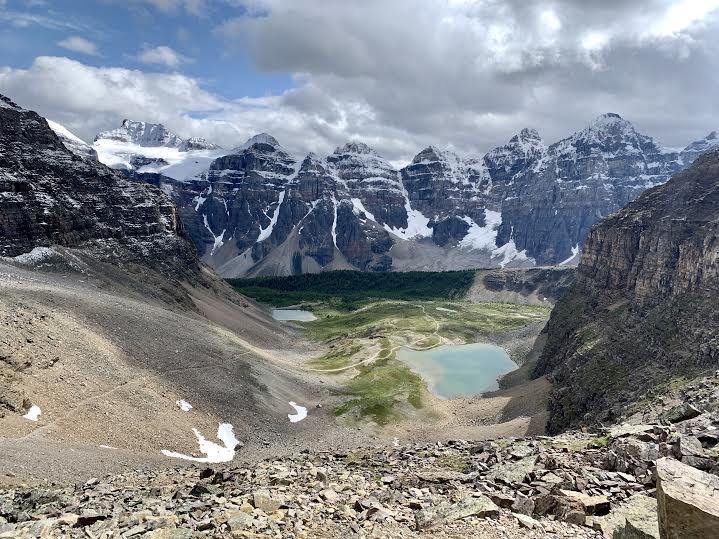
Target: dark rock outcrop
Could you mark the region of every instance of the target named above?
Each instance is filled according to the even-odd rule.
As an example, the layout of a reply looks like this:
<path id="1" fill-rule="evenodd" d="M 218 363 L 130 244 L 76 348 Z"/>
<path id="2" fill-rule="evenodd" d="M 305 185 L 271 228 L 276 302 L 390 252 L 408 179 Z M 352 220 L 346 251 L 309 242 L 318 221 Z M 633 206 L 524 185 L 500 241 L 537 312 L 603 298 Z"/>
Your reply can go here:
<path id="1" fill-rule="evenodd" d="M 637 400 L 646 392 L 681 375 L 716 368 L 719 364 L 719 312 L 715 306 L 719 292 L 719 150 L 713 150 L 697 158 L 689 169 L 676 175 L 664 185 L 651 189 L 625 208 L 591 229 L 582 252 L 575 285 L 557 305 L 546 328 L 548 340 L 535 371 L 536 376 L 551 374 L 554 382 L 549 429 L 556 431 L 581 422 L 612 421 L 627 403 Z"/>
<path id="2" fill-rule="evenodd" d="M 171 199 L 152 186 L 129 181 L 120 174 L 95 161 L 84 159 L 71 152 L 49 126 L 46 120 L 34 112 L 22 109 L 7 98 L 0 96 L 0 214 L 0 257 L 14 257 L 44 246 L 85 247 L 108 260 L 117 259 L 142 261 L 167 273 L 188 275 L 199 271 L 198 262 L 186 240 L 180 237 L 181 228 L 176 209 Z"/>

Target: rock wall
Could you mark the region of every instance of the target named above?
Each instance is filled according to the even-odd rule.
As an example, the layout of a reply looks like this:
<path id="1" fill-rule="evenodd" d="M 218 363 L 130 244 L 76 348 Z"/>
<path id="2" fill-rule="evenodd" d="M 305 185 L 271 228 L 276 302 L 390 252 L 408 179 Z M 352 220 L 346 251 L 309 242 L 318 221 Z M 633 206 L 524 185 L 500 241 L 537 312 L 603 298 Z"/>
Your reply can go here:
<path id="1" fill-rule="evenodd" d="M 21 108 L 7 98 L 0 96 L 0 235 L 0 256 L 13 257 L 30 252 L 33 248 L 54 245 L 76 247 L 92 243 L 91 249 L 99 255 L 144 261 L 171 273 L 198 273 L 199 266 L 190 246 L 181 236 L 181 225 L 173 201 L 158 189 L 147 184 L 130 181 L 120 174 L 95 161 L 83 159 L 68 150 L 43 117 Z"/>
<path id="2" fill-rule="evenodd" d="M 625 208 L 592 228 L 582 251 L 575 285 L 557 305 L 545 329 L 548 339 L 535 371 L 535 376 L 550 375 L 554 382 L 549 429 L 554 432 L 575 424 L 616 419 L 626 405 L 685 375 L 719 366 L 719 312 L 716 308 L 719 291 L 719 151 L 714 150 L 698 158 L 689 169 L 676 175 L 664 185 L 651 189 Z"/>

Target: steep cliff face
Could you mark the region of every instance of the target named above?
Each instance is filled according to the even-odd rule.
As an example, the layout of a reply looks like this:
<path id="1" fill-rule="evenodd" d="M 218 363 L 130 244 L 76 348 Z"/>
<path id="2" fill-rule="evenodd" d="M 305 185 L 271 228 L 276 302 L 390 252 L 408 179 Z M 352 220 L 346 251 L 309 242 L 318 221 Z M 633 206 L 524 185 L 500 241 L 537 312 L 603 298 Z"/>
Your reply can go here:
<path id="1" fill-rule="evenodd" d="M 719 295 L 719 150 L 712 150 L 696 159 L 690 168 L 676 175 L 664 185 L 651 189 L 625 208 L 592 228 L 583 247 L 576 282 L 570 293 L 558 303 L 547 326 L 548 340 L 535 371 L 536 375 L 552 374 L 555 385 L 551 406 L 550 430 L 555 431 L 582 422 L 613 420 L 627 403 L 636 400 L 649 390 L 658 390 L 671 379 L 719 366 L 719 312 L 716 308 Z"/>
<path id="2" fill-rule="evenodd" d="M 142 260 L 169 272 L 190 272 L 198 269 L 197 261 L 186 241 L 179 237 L 180 223 L 172 200 L 157 189 L 145 184 L 130 182 L 118 173 L 95 161 L 81 158 L 70 151 L 42 117 L 34 112 L 22 109 L 6 97 L 0 96 L 0 243 L 0 256 L 13 257 L 29 252 L 36 247 L 55 245 L 70 247 L 89 246 L 109 257 L 120 256 Z M 172 260 L 178 260 L 174 268 Z"/>

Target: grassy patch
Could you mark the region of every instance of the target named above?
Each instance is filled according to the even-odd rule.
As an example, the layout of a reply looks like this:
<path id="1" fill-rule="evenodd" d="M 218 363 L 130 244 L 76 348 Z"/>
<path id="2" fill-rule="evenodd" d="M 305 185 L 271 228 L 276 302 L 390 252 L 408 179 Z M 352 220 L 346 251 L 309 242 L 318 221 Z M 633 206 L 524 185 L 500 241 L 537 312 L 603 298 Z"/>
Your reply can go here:
<path id="1" fill-rule="evenodd" d="M 435 461 L 435 464 L 440 467 L 461 473 L 470 473 L 474 469 L 471 462 L 458 455 L 452 455 L 447 454 L 439 456 Z"/>
<path id="2" fill-rule="evenodd" d="M 320 370 L 326 370 L 341 369 L 346 367 L 351 364 L 350 358 L 361 351 L 361 347 L 358 345 L 337 345 L 326 354 L 318 358 L 312 360 L 307 364 L 312 368 Z"/>
<path id="3" fill-rule="evenodd" d="M 473 282 L 474 272 L 445 272 L 369 273 L 341 271 L 279 278 L 236 279 L 230 281 L 239 291 L 260 301 L 276 306 L 303 305 L 312 310 L 318 319 L 301 324 L 307 338 L 332 346 L 326 354 L 309 362 L 307 366 L 318 371 L 353 375 L 340 389 L 346 400 L 334 409 L 334 414 L 386 425 L 398 419 L 410 410 L 422 408 L 426 389 L 422 378 L 396 359 L 396 352 L 402 345 L 422 350 L 446 343 L 465 343 L 476 342 L 501 332 L 516 330 L 548 317 L 550 311 L 547 307 L 493 303 L 474 304 L 461 299 Z"/>
<path id="4" fill-rule="evenodd" d="M 421 408 L 424 385 L 422 379 L 408 368 L 395 360 L 393 354 L 386 359 L 381 360 L 371 365 L 359 367 L 360 373 L 348 382 L 345 387 L 345 391 L 350 398 L 334 409 L 335 415 L 340 416 L 350 413 L 359 418 L 364 419 L 368 418 L 380 425 L 386 425 L 397 416 L 396 406 L 400 403 L 406 402 L 417 409 Z"/>

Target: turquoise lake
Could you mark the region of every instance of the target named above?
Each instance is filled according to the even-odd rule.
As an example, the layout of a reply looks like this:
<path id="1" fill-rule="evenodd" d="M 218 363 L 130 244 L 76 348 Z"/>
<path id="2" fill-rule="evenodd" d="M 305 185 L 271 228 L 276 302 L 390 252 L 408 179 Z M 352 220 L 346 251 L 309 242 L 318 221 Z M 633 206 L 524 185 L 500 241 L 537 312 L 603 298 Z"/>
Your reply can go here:
<path id="1" fill-rule="evenodd" d="M 464 345 L 444 345 L 425 351 L 415 351 L 408 348 L 401 348 L 397 354 L 397 358 L 408 366 L 425 380 L 431 392 L 440 398 L 447 399 L 463 396 L 470 396 L 498 389 L 498 377 L 518 368 L 504 349 L 490 344 L 476 343 Z"/>

